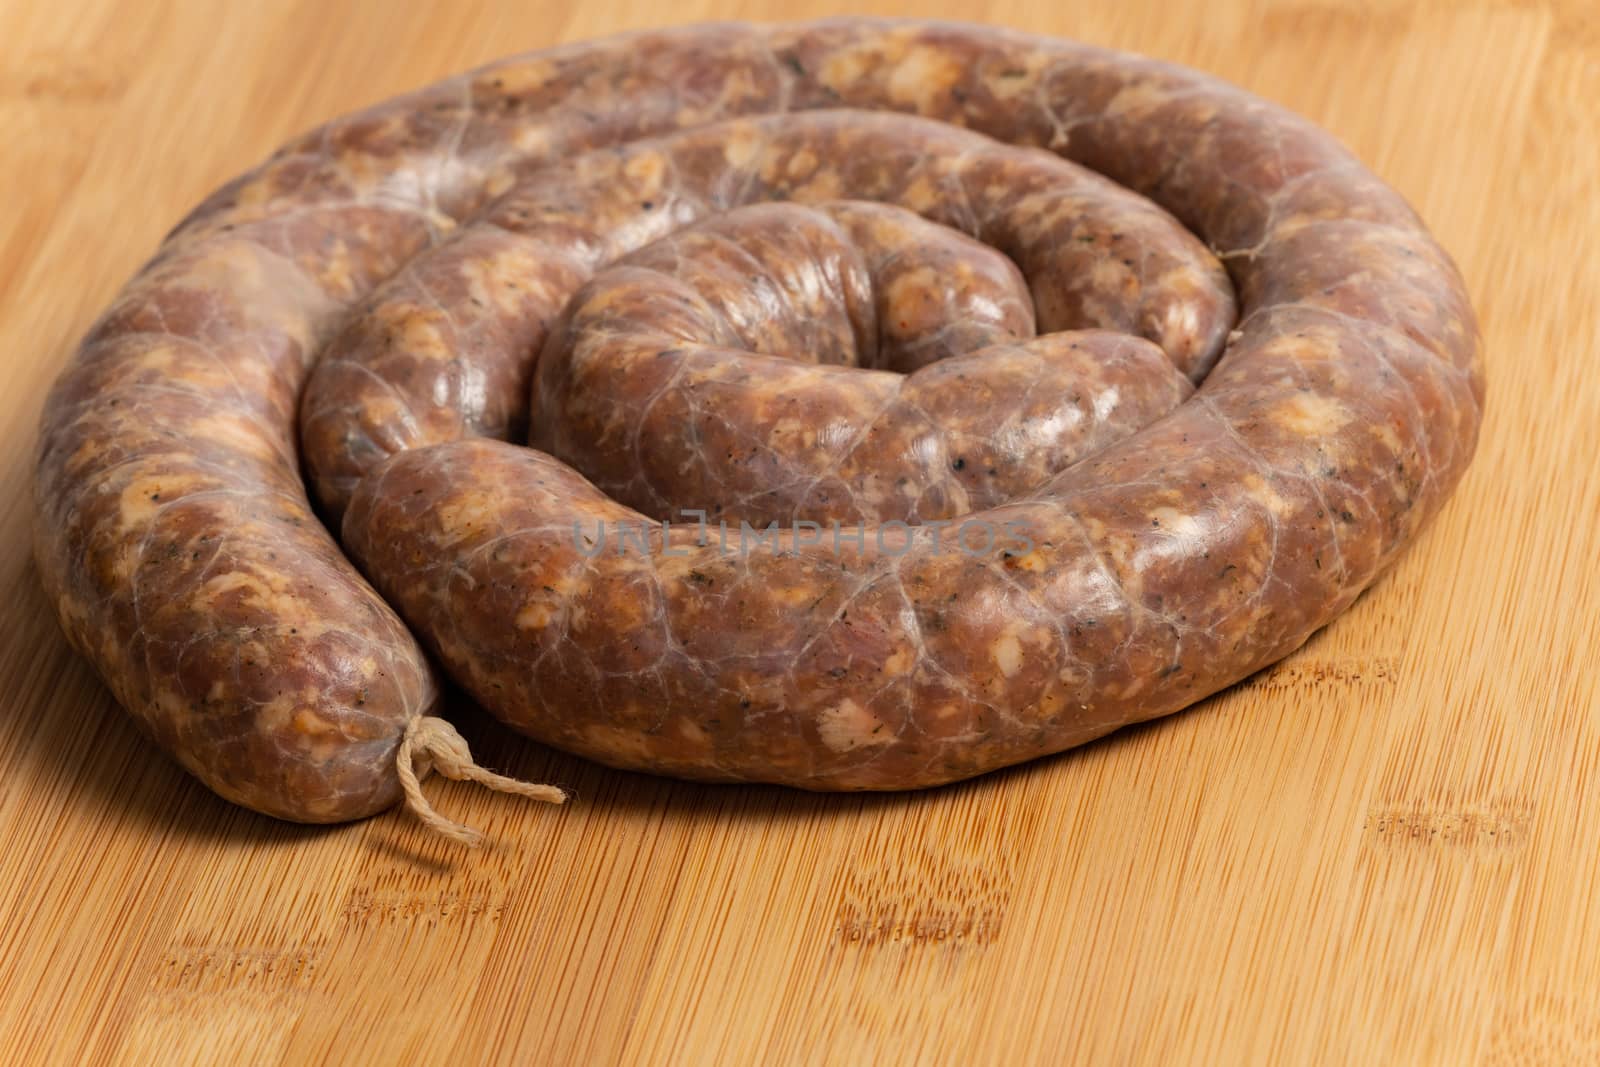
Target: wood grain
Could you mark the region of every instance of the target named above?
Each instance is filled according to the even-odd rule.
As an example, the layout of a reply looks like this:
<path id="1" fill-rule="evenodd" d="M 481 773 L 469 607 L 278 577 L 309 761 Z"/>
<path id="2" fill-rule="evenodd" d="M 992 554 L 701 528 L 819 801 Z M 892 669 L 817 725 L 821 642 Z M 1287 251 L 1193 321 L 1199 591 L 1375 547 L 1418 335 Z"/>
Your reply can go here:
<path id="1" fill-rule="evenodd" d="M 217 801 L 144 742 L 60 638 L 27 557 L 30 453 L 41 396 L 78 335 L 186 208 L 293 132 L 343 111 L 504 53 L 635 26 L 708 17 L 802 17 L 830 10 L 810 0 L 512 4 L 294 0 L 223 6 L 197 0 L 19 0 L 0 9 L 0 127 L 8 131 L 0 238 L 0 498 L 0 1056 L 7 1062 L 647 1062 L 1600 1063 L 1600 565 L 1600 362 L 1600 20 L 1589 0 L 1299 2 L 875 2 L 856 9 L 982 19 L 1142 50 L 1212 70 L 1322 121 L 1414 201 L 1463 266 L 1485 326 L 1492 384 L 1478 461 L 1440 521 L 1356 608 L 1286 663 L 1183 715 L 1058 758 L 927 795 L 861 798 L 694 786 L 604 771 L 515 739 L 467 708 L 458 717 L 488 764 L 577 788 L 578 803 L 558 811 L 443 782 L 429 787 L 440 806 L 491 831 L 502 847 L 474 855 L 432 839 L 399 814 L 333 830 L 285 826 Z"/>

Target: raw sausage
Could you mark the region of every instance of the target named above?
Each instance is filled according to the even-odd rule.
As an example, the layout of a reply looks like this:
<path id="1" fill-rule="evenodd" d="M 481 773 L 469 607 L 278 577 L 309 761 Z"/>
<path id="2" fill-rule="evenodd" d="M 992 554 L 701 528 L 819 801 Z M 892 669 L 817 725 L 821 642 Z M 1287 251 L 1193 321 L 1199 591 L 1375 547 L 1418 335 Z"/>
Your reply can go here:
<path id="1" fill-rule="evenodd" d="M 777 27 L 718 25 L 634 34 L 513 58 L 337 121 L 296 140 L 196 208 L 94 326 L 45 403 L 36 477 L 35 555 L 68 637 L 156 741 L 222 796 L 281 818 L 326 822 L 364 817 L 401 799 L 445 827 L 416 792 L 416 770 L 481 774 L 438 718 L 436 662 L 496 715 L 535 737 L 610 764 L 699 778 L 772 781 L 821 790 L 932 786 L 1066 748 L 1128 723 L 1177 710 L 1283 656 L 1346 608 L 1435 514 L 1471 461 L 1484 401 L 1479 334 L 1458 272 L 1410 208 L 1321 130 L 1209 76 L 1125 54 L 988 27 L 852 18 Z M 302 460 L 322 511 L 382 597 L 326 533 L 300 479 Z M 750 526 L 756 547 L 722 543 Z"/>

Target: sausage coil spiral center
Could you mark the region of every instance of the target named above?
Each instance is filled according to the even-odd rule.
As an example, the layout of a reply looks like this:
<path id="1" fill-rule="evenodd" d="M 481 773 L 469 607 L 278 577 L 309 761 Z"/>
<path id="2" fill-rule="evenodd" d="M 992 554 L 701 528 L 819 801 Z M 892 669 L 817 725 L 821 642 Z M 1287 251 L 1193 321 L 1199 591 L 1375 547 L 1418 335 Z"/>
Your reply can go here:
<path id="1" fill-rule="evenodd" d="M 36 480 L 36 557 L 69 638 L 155 740 L 223 797 L 285 819 L 339 822 L 407 802 L 447 834 L 416 786 L 426 769 L 560 799 L 478 769 L 435 709 L 442 672 L 516 730 L 607 764 L 687 777 L 843 790 L 929 787 L 1045 755 L 1189 705 L 1285 655 L 1349 606 L 1436 513 L 1471 461 L 1484 402 L 1479 334 L 1458 272 L 1406 203 L 1315 126 L 1206 75 L 1105 49 L 963 24 L 840 19 L 785 26 L 710 25 L 627 35 L 510 59 L 336 121 L 298 139 L 197 207 L 96 323 L 45 404 Z"/>

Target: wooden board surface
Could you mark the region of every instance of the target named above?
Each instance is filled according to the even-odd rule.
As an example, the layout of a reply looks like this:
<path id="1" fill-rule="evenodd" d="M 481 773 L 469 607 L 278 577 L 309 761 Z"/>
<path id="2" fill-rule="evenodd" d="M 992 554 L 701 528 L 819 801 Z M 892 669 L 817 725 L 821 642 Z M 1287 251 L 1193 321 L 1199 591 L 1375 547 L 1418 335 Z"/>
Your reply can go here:
<path id="1" fill-rule="evenodd" d="M 6 1062 L 913 1062 L 1512 1064 L 1600 1062 L 1600 536 L 1600 111 L 1600 18 L 1590 0 L 1308 2 L 955 0 L 865 4 L 872 11 L 982 19 L 1141 50 L 1215 71 L 1323 122 L 1414 201 L 1464 268 L 1485 328 L 1492 386 L 1478 462 L 1440 520 L 1354 610 L 1281 666 L 1185 714 L 1058 758 L 923 796 L 819 797 L 763 788 L 707 788 L 605 771 L 537 748 L 463 709 L 464 730 L 489 765 L 574 785 L 579 802 L 559 811 L 444 782 L 428 787 L 440 807 L 488 829 L 503 845 L 476 855 L 436 841 L 401 814 L 330 830 L 286 826 L 218 801 L 145 743 L 59 636 L 27 554 L 30 453 L 42 393 L 91 319 L 185 209 L 292 133 L 340 112 L 511 51 L 643 25 L 712 17 L 803 17 L 836 11 L 811 0 L 593 4 L 154 0 L 14 0 L 0 8 L 0 432 L 0 884 L 0 1057 Z"/>

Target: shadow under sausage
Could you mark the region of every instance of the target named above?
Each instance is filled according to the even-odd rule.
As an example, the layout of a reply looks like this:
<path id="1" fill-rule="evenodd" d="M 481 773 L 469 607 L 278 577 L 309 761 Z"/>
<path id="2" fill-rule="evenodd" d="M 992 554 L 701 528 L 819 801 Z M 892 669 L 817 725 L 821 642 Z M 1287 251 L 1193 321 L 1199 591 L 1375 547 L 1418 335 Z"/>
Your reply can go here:
<path id="1" fill-rule="evenodd" d="M 1044 787 L 1043 778 L 1057 774 L 1060 768 L 1087 758 L 1103 758 L 1119 749 L 1143 743 L 1176 724 L 1168 716 L 1126 726 L 1090 743 L 1066 751 L 936 787 L 897 791 L 818 792 L 767 784 L 696 782 L 613 768 L 544 747 L 509 731 L 467 698 L 456 693 L 447 714 L 468 741 L 479 763 L 514 777 L 559 785 L 571 794 L 570 805 L 592 806 L 598 811 L 630 816 L 673 815 L 717 822 L 778 825 L 843 815 L 878 814 L 888 816 L 907 808 L 961 805 L 990 794 Z M 1179 714 L 1190 716 L 1216 711 L 1217 695 L 1194 704 Z"/>

